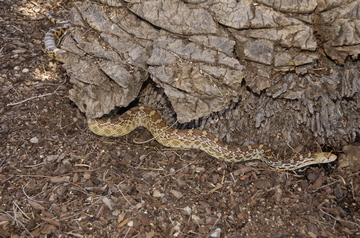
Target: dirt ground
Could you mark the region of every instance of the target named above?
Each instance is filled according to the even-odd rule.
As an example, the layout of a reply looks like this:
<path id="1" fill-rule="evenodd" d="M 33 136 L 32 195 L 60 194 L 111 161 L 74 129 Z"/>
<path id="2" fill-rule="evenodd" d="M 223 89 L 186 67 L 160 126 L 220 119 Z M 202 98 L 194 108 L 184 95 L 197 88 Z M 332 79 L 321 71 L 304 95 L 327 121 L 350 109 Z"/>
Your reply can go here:
<path id="1" fill-rule="evenodd" d="M 196 150 L 178 150 L 166 148 L 151 140 L 151 135 L 143 129 L 138 129 L 129 135 L 121 138 L 102 138 L 91 133 L 87 128 L 84 117 L 67 96 L 71 86 L 61 64 L 47 57 L 43 51 L 43 36 L 52 25 L 38 11 L 58 12 L 72 7 L 70 1 L 25 1 L 1 0 L 0 17 L 0 94 L 0 237 L 226 237 L 360 237 L 360 173 L 355 171 L 345 171 L 337 167 L 337 162 L 328 165 L 314 166 L 297 173 L 271 171 L 260 163 L 225 163 Z"/>

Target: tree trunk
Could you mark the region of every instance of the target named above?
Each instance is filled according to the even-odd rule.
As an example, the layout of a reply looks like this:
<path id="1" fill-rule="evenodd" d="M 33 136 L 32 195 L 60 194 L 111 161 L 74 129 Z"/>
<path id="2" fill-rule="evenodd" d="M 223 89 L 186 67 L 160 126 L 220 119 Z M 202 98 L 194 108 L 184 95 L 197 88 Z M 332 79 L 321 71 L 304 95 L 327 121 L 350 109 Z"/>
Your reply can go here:
<path id="1" fill-rule="evenodd" d="M 207 129 L 226 141 L 240 145 L 256 143 L 267 144 L 276 150 L 283 152 L 293 150 L 319 150 L 319 144 L 337 148 L 356 140 L 360 130 L 360 78 L 358 55 L 360 51 L 360 1 L 324 1 L 308 0 L 300 4 L 296 1 L 265 0 L 251 1 L 222 0 L 202 1 L 129 0 L 121 1 L 102 0 L 76 3 L 70 13 L 72 24 L 60 47 L 68 52 L 63 55 L 64 65 L 74 86 L 70 93 L 71 98 L 89 118 L 100 117 L 117 107 L 125 107 L 139 97 L 140 103 L 158 109 L 168 118 L 176 115 L 176 120 L 183 125 Z"/>

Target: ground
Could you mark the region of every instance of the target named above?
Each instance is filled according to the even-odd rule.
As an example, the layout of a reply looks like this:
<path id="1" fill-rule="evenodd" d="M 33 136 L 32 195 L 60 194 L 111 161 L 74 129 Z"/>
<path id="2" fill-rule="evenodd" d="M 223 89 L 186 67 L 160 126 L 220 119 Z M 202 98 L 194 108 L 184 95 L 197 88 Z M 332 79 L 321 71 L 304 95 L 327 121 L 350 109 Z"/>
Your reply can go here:
<path id="1" fill-rule="evenodd" d="M 355 171 L 345 171 L 337 167 L 337 162 L 328 165 L 314 166 L 298 173 L 273 171 L 259 163 L 229 163 L 217 160 L 198 150 L 179 150 L 166 148 L 151 139 L 151 135 L 142 128 L 122 138 L 103 138 L 95 135 L 88 130 L 85 118 L 67 96 L 71 85 L 60 63 L 47 57 L 43 51 L 43 36 L 52 24 L 40 14 L 38 10 L 59 11 L 72 7 L 68 1 L 18 1 L 2 0 L 1 18 L 0 77 L 1 92 L 0 103 L 0 237 L 226 237 L 360 237 L 360 173 Z"/>

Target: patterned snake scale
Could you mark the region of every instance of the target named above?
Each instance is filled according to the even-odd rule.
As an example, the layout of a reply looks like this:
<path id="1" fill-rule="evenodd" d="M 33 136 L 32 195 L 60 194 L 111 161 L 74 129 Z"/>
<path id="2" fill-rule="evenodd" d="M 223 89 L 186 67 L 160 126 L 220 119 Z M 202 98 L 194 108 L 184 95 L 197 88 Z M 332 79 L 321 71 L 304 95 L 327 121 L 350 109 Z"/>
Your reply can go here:
<path id="1" fill-rule="evenodd" d="M 129 133 L 138 127 L 145 127 L 154 137 L 161 144 L 168 147 L 178 148 L 199 149 L 216 158 L 229 162 L 241 162 L 253 160 L 259 160 L 275 170 L 295 170 L 313 164 L 327 163 L 335 161 L 337 156 L 333 154 L 324 152 L 314 153 L 309 153 L 306 155 L 298 155 L 286 161 L 281 161 L 276 158 L 270 148 L 265 145 L 253 145 L 242 147 L 232 147 L 219 140 L 216 136 L 203 130 L 194 129 L 186 130 L 179 130 L 168 127 L 165 122 L 157 112 L 151 108 L 143 106 L 139 106 L 131 109 L 120 116 L 106 119 L 88 119 L 87 123 L 90 130 L 97 135 L 109 137 L 117 137 L 125 135 Z M 44 13 L 53 23 L 64 24 L 63 26 L 50 29 L 45 36 L 45 51 L 49 57 L 59 60 L 58 53 L 67 52 L 64 50 L 56 47 L 55 40 L 59 38 L 69 28 L 68 21 L 61 21 L 54 18 L 49 13 Z"/>

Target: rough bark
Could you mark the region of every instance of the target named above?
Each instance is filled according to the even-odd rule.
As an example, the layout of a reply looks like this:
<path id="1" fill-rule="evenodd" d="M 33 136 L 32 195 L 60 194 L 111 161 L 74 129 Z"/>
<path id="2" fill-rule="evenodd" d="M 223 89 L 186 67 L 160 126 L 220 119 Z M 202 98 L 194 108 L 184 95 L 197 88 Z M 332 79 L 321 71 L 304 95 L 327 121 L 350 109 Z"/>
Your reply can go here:
<path id="1" fill-rule="evenodd" d="M 227 141 L 239 144 L 265 143 L 281 151 L 292 146 L 299 150 L 312 147 L 316 144 L 338 148 L 357 139 L 360 129 L 360 88 L 358 55 L 360 51 L 360 1 L 321 1 L 309 0 L 301 4 L 295 1 L 246 0 L 242 1 L 228 0 L 197 1 L 133 0 L 117 1 L 104 0 L 77 2 L 71 12 L 72 26 L 61 47 L 67 50 L 64 65 L 75 87 L 70 93 L 71 98 L 88 117 L 99 117 L 117 107 L 126 107 L 137 98 L 146 80 L 150 77 L 163 94 L 149 93 L 155 99 L 139 99 L 144 104 L 157 108 L 157 98 L 165 97 L 172 106 L 168 108 L 177 114 L 177 122 L 210 130 Z"/>

